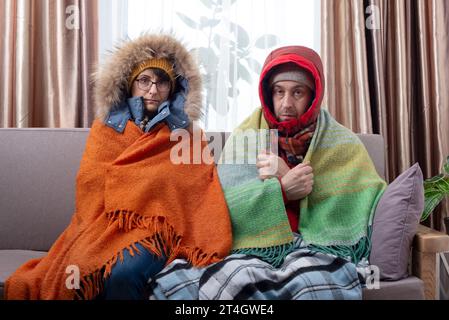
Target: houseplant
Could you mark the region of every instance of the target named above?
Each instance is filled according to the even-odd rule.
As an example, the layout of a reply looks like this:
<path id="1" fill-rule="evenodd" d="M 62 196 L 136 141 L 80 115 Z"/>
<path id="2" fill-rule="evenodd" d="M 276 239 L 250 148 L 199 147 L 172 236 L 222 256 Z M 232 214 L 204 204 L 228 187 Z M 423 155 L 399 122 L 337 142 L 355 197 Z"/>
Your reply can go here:
<path id="1" fill-rule="evenodd" d="M 443 166 L 442 173 L 428 179 L 424 180 L 424 189 L 425 205 L 423 213 L 421 217 L 421 221 L 425 221 L 435 208 L 445 197 L 449 197 L 449 157 L 448 155 L 446 162 Z M 448 231 L 449 217 L 445 217 L 446 230 Z"/>

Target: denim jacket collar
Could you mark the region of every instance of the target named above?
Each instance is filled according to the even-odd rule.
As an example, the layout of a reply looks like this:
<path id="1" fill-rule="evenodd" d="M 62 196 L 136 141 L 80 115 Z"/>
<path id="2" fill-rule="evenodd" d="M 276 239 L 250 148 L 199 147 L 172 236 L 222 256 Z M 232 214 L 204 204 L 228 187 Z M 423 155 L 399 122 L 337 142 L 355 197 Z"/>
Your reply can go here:
<path id="1" fill-rule="evenodd" d="M 127 99 L 117 106 L 111 109 L 105 120 L 105 124 L 122 134 L 129 119 L 132 120 L 138 127 L 144 118 L 144 106 L 142 97 L 132 97 Z M 143 129 L 144 132 L 149 132 L 157 124 L 164 121 L 168 126 L 171 131 L 176 129 L 189 127 L 189 119 L 182 109 L 176 107 L 183 105 L 177 101 L 165 101 L 158 107 L 158 111 L 155 117 L 150 120 Z"/>

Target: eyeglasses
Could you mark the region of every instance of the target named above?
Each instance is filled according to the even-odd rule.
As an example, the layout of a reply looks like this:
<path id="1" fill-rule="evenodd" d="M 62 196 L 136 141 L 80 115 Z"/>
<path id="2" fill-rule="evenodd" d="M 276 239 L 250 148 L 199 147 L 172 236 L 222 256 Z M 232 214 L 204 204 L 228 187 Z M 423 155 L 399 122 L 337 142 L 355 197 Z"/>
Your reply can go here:
<path id="1" fill-rule="evenodd" d="M 154 83 L 154 85 L 156 85 L 157 90 L 162 93 L 167 91 L 170 89 L 170 85 L 169 81 L 157 81 L 155 82 L 151 80 L 147 77 L 143 77 L 139 79 L 134 80 L 136 81 L 139 88 L 140 89 L 144 91 L 149 91 Z"/>

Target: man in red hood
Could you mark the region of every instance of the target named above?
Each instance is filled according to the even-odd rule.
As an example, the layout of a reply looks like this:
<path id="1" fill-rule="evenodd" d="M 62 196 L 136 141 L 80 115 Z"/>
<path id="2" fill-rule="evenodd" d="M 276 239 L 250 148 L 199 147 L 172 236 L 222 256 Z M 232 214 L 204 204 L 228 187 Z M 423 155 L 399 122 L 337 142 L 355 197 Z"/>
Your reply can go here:
<path id="1" fill-rule="evenodd" d="M 279 134 L 278 141 L 278 155 L 270 152 L 265 152 L 258 155 L 257 164 L 260 179 L 277 177 L 280 181 L 283 192 L 285 205 L 290 225 L 293 231 L 298 231 L 299 219 L 299 200 L 311 193 L 313 184 L 313 170 L 309 163 L 303 163 L 303 159 L 306 153 L 315 129 L 323 94 L 324 82 L 322 75 L 322 65 L 318 54 L 311 49 L 299 46 L 290 46 L 280 48 L 274 51 L 267 57 L 261 74 L 259 86 L 259 93 L 262 106 L 263 116 L 271 130 L 277 128 Z"/>
<path id="2" fill-rule="evenodd" d="M 377 203 L 386 185 L 384 180 L 379 176 L 365 147 L 356 134 L 336 121 L 328 111 L 321 108 L 324 89 L 323 67 L 319 55 L 312 49 L 300 46 L 289 46 L 277 49 L 269 54 L 264 64 L 259 81 L 259 93 L 261 104 L 245 121 L 236 128 L 228 139 L 217 166 L 220 182 L 224 191 L 231 217 L 233 234 L 233 247 L 232 252 L 256 256 L 276 267 L 281 266 L 286 256 L 299 248 L 296 241 L 303 241 L 311 251 L 327 253 L 347 259 L 356 264 L 369 257 L 372 221 Z M 267 148 L 267 135 L 276 139 L 270 139 L 271 146 Z M 256 165 L 252 162 L 257 154 Z"/>

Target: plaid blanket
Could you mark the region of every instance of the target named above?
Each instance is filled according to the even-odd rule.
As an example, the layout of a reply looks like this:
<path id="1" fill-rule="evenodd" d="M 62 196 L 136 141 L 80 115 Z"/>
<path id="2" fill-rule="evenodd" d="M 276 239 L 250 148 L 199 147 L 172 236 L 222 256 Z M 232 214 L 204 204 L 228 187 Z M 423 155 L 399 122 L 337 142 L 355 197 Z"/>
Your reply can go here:
<path id="1" fill-rule="evenodd" d="M 285 300 L 333 300 L 362 299 L 362 280 L 359 276 L 355 264 L 351 263 L 344 259 L 332 255 L 311 251 L 305 244 L 300 235 L 295 234 L 294 241 L 294 249 L 285 259 L 282 265 L 277 268 L 255 256 L 239 254 L 232 254 L 222 261 L 203 268 L 193 267 L 182 259 L 176 259 L 150 281 L 151 292 L 149 300 L 224 300 L 281 299 Z"/>

